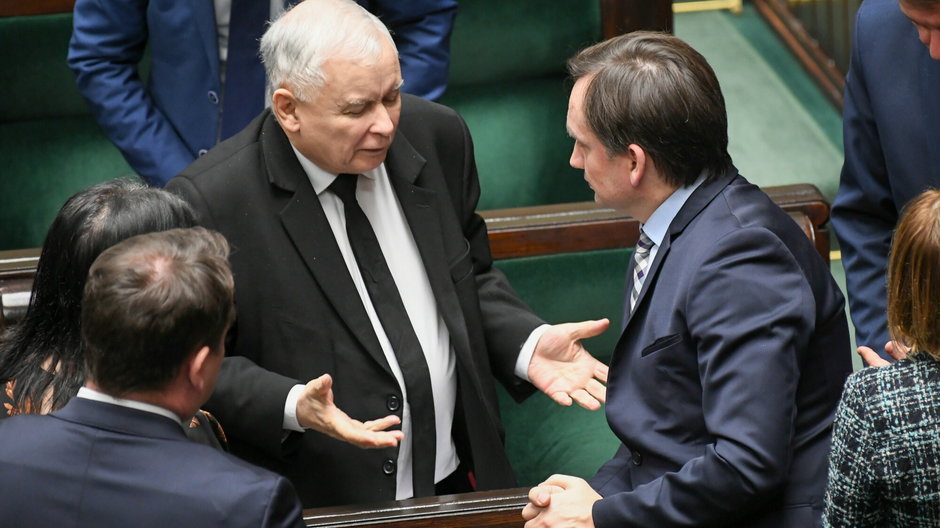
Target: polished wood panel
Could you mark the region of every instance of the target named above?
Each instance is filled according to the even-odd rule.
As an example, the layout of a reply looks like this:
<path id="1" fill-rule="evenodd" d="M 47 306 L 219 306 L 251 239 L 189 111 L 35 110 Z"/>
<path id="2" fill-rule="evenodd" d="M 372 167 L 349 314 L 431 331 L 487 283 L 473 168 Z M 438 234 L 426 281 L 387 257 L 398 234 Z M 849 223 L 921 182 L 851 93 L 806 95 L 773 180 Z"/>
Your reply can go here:
<path id="1" fill-rule="evenodd" d="M 364 526 L 390 528 L 521 528 L 524 524 L 520 512 L 527 502 L 528 487 L 506 490 L 468 493 L 372 504 L 311 509 L 304 510 L 304 520 L 308 528 L 348 528 Z"/>
<path id="2" fill-rule="evenodd" d="M 36 15 L 60 13 L 68 13 L 72 12 L 74 6 L 75 0 L 0 0 L 0 17 L 6 17 Z"/>
<path id="3" fill-rule="evenodd" d="M 600 0 L 602 20 L 602 33 L 605 39 L 636 30 L 651 30 L 673 32 L 673 21 L 672 0 Z"/>

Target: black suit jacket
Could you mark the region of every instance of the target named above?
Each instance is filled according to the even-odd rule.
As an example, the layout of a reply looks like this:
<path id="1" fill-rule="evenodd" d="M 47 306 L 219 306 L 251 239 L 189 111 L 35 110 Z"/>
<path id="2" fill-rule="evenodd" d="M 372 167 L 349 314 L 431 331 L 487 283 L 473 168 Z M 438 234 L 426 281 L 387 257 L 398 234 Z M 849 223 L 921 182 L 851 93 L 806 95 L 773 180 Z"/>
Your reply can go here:
<path id="1" fill-rule="evenodd" d="M 0 516 L 4 527 L 36 527 L 57 526 L 86 527 L 119 526 L 161 527 L 303 527 L 300 503 L 287 480 L 213 448 L 191 442 L 177 422 L 159 415 L 81 398 L 73 398 L 65 407 L 48 415 L 20 415 L 0 421 Z"/>
<path id="2" fill-rule="evenodd" d="M 316 194 L 275 118 L 267 110 L 241 133 L 218 146 L 169 183 L 168 188 L 184 197 L 196 210 L 203 225 L 222 232 L 233 246 L 231 261 L 235 277 L 238 315 L 237 330 L 215 393 L 207 406 L 223 422 L 236 454 L 291 477 L 306 507 L 394 499 L 396 448 L 363 451 L 311 431 L 282 442 L 283 405 L 289 388 L 327 372 L 334 377 L 335 403 L 353 417 L 364 421 L 402 410 L 389 402 L 402 396 L 349 275 Z M 515 481 L 501 442 L 503 436 L 491 372 L 495 373 L 517 398 L 526 396 L 533 388 L 512 375 L 519 348 L 540 321 L 516 297 L 501 274 L 492 265 L 485 225 L 475 211 L 479 190 L 471 140 L 465 124 L 451 109 L 404 95 L 400 124 L 386 160 L 386 168 L 416 242 L 456 354 L 458 390 L 454 437 L 460 458 L 473 467 L 480 490 L 512 486 Z"/>

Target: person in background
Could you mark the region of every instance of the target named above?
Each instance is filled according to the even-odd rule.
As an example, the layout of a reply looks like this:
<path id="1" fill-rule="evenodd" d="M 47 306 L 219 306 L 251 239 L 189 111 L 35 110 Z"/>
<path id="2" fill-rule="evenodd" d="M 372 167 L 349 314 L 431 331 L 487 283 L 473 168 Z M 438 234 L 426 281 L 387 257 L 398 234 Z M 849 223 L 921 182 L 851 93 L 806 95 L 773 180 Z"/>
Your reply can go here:
<path id="1" fill-rule="evenodd" d="M 235 454 L 290 477 L 306 507 L 367 502 L 512 487 L 516 482 L 505 450 L 493 375 L 519 400 L 540 389 L 561 404 L 599 409 L 605 393 L 606 367 L 581 347 L 580 340 L 604 331 L 607 320 L 548 326 L 521 302 L 492 262 L 484 220 L 476 214 L 479 186 L 469 130 L 454 110 L 401 92 L 403 80 L 394 43 L 384 23 L 349 0 L 305 0 L 273 23 L 264 35 L 261 47 L 273 95 L 271 108 L 238 134 L 197 160 L 166 186 L 192 205 L 201 224 L 224 234 L 238 251 L 232 257 L 239 302 L 235 339 L 223 366 L 219 384 L 207 406 L 225 424 Z M 333 375 L 336 404 L 356 419 L 390 412 L 401 418 L 404 440 L 399 446 L 367 451 L 356 450 L 310 430 L 309 382 L 325 372 Z"/>
<path id="2" fill-rule="evenodd" d="M 68 65 L 74 71 L 79 89 L 108 138 L 117 146 L 133 170 L 151 185 L 161 186 L 211 147 L 240 130 L 266 106 L 264 71 L 258 56 L 258 42 L 269 19 L 277 16 L 292 2 L 288 0 L 117 1 L 77 0 L 74 7 L 74 27 L 68 51 Z M 432 99 L 440 97 L 446 89 L 449 58 L 449 40 L 457 8 L 456 0 L 358 0 L 374 12 L 393 30 L 405 78 L 404 91 Z M 149 64 L 143 64 L 145 52 L 149 53 Z"/>
<path id="3" fill-rule="evenodd" d="M 860 354 L 870 364 L 877 363 L 878 354 L 888 360 L 892 355 L 886 319 L 885 275 L 892 232 L 905 204 L 927 188 L 940 186 L 940 126 L 940 0 L 865 0 L 858 9 L 849 71 L 846 79 L 843 111 L 844 161 L 840 184 L 832 209 L 832 223 L 840 244 L 846 275 L 847 291 Z"/>
<path id="4" fill-rule="evenodd" d="M 584 49 L 568 62 L 575 83 L 569 101 L 567 127 L 575 142 L 570 165 L 581 169 L 599 204 L 621 211 L 641 221 L 640 237 L 630 266 L 623 332 L 611 359 L 606 412 L 608 422 L 622 445 L 589 482 L 571 476 L 554 475 L 529 492 L 530 503 L 522 511 L 526 528 L 708 526 L 806 528 L 820 525 L 832 420 L 844 381 L 851 371 L 851 352 L 843 298 L 825 262 L 797 224 L 759 189 L 739 175 L 728 153 L 727 116 L 719 82 L 705 58 L 681 40 L 664 33 L 635 32 Z"/>
<path id="5" fill-rule="evenodd" d="M 222 452 L 187 441 L 184 430 L 188 421 L 211 393 L 224 355 L 224 337 L 234 317 L 234 285 L 227 261 L 229 248 L 223 236 L 200 228 L 176 229 L 131 237 L 102 252 L 91 266 L 82 297 L 81 330 L 87 361 L 87 379 L 75 398 L 49 415 L 19 415 L 0 421 L 0 513 L 4 527 L 70 526 L 216 527 L 304 527 L 299 499 L 287 480 Z"/>
<path id="6" fill-rule="evenodd" d="M 929 190 L 912 200 L 905 208 L 893 239 L 887 274 L 887 318 L 891 339 L 907 348 L 907 357 L 882 368 L 867 368 L 855 373 L 848 379 L 835 420 L 824 519 L 826 526 L 859 528 L 888 526 L 923 527 L 940 527 L 940 362 L 940 190 Z"/>

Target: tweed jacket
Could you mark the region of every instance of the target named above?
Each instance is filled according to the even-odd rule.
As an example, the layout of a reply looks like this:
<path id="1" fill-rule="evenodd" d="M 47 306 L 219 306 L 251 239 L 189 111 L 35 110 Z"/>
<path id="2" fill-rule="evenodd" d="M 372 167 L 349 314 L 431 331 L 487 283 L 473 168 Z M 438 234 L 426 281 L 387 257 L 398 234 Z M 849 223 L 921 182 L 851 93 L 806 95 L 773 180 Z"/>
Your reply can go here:
<path id="1" fill-rule="evenodd" d="M 830 457 L 829 480 L 825 498 L 824 526 L 839 527 L 899 526 L 912 527 L 940 527 L 940 362 L 927 354 L 919 354 L 886 367 L 865 369 L 852 375 L 848 381 L 836 416 Z"/>

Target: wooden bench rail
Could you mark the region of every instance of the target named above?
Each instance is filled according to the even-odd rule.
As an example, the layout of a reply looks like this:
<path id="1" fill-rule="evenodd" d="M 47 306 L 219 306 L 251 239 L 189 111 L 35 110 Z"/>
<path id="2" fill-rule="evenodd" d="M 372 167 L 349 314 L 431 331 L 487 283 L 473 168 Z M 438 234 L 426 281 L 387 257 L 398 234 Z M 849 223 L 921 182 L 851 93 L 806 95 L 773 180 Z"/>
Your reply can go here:
<path id="1" fill-rule="evenodd" d="M 529 488 L 518 488 L 506 490 L 479 492 L 386 502 L 366 505 L 355 505 L 304 510 L 304 521 L 308 528 L 349 528 L 362 526 L 388 528 L 520 528 L 524 525 L 520 511 L 528 501 L 526 497 Z"/>
<path id="2" fill-rule="evenodd" d="M 601 208 L 592 202 L 573 203 L 483 211 L 479 214 L 487 221 L 491 248 L 495 259 L 501 259 L 633 247 L 638 239 L 639 223 L 634 219 L 610 209 Z M 765 187 L 764 191 L 798 223 L 823 257 L 828 263 L 830 249 L 828 232 L 825 226 L 829 216 L 829 204 L 816 187 L 810 184 Z M 0 329 L 4 315 L 9 323 L 20 319 L 25 311 L 39 254 L 39 249 L 0 251 Z"/>

